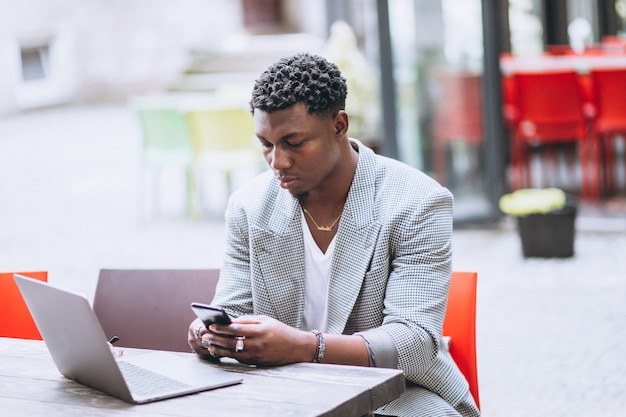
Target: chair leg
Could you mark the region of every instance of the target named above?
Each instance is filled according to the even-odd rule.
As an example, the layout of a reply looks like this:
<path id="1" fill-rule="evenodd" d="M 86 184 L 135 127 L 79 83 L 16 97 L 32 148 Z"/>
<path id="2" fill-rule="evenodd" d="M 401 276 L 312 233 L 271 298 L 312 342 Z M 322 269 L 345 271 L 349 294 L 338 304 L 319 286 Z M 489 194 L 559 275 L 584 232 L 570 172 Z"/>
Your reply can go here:
<path id="1" fill-rule="evenodd" d="M 580 144 L 576 142 L 573 146 L 569 144 L 564 144 L 564 158 L 566 170 L 567 179 L 576 178 L 577 180 L 577 167 L 579 160 L 580 148 Z M 583 184 L 576 181 L 574 182 L 577 184 Z"/>
<path id="2" fill-rule="evenodd" d="M 521 170 L 521 183 L 520 188 L 529 188 L 533 186 L 532 181 L 532 166 L 535 149 L 526 143 L 524 142 L 520 144 L 521 150 L 520 152 L 521 156 L 521 160 L 520 164 Z"/>
<path id="3" fill-rule="evenodd" d="M 160 198 L 160 194 L 159 190 L 161 181 L 161 168 L 154 168 L 154 179 L 152 185 L 152 197 L 154 208 L 154 212 L 156 213 L 155 217 L 160 217 L 161 212 L 160 203 L 161 203 Z"/>
<path id="4" fill-rule="evenodd" d="M 544 159 L 541 164 L 542 168 L 542 177 L 541 188 L 548 186 L 552 186 L 551 179 L 558 178 L 559 166 L 559 153 L 558 145 L 549 144 L 545 146 L 542 153 L 539 149 L 540 156 L 543 152 Z"/>
<path id="5" fill-rule="evenodd" d="M 229 197 L 232 192 L 232 174 L 231 170 L 226 170 L 224 174 L 225 174 L 225 178 L 226 192 L 227 198 Z"/>
<path id="6" fill-rule="evenodd" d="M 616 191 L 615 159 L 615 146 L 617 138 L 612 135 L 608 135 L 603 137 L 601 142 L 603 162 L 603 189 L 608 194 L 612 193 Z"/>
<path id="7" fill-rule="evenodd" d="M 149 174 L 149 169 L 145 162 L 142 162 L 139 172 L 138 178 L 139 178 L 138 184 L 139 188 L 137 195 L 138 221 L 144 221 L 146 218 L 146 208 L 149 203 L 149 193 L 147 189 L 148 185 L 147 181 Z"/>
<path id="8" fill-rule="evenodd" d="M 619 182 L 618 171 L 620 166 L 624 166 L 623 162 L 621 158 L 623 158 L 623 152 L 620 157 L 619 147 L 624 144 L 623 136 L 616 135 L 610 142 L 610 153 L 607 166 L 607 169 L 609 169 L 610 175 L 610 190 L 614 193 L 618 192 Z"/>
<path id="9" fill-rule="evenodd" d="M 442 139 L 438 138 L 435 139 L 434 160 L 434 169 L 437 180 L 438 181 L 445 186 L 446 184 L 446 153 L 447 149 L 446 142 Z"/>
<path id="10" fill-rule="evenodd" d="M 580 191 L 582 199 L 588 199 L 590 195 L 590 186 L 591 184 L 589 164 L 589 141 L 579 141 L 578 150 L 580 165 Z"/>
<path id="11" fill-rule="evenodd" d="M 522 188 L 523 184 L 523 171 L 522 166 L 525 162 L 524 161 L 523 152 L 521 144 L 521 138 L 515 136 L 512 141 L 511 152 L 510 177 L 511 189 L 516 190 Z"/>
<path id="12" fill-rule="evenodd" d="M 187 207 L 187 214 L 188 218 L 194 221 L 198 221 L 201 217 L 200 212 L 197 195 L 197 189 L 195 171 L 192 166 L 186 168 L 186 183 L 187 191 L 186 189 Z"/>
<path id="13" fill-rule="evenodd" d="M 587 199 L 593 201 L 598 201 L 600 197 L 601 179 L 601 165 L 599 149 L 599 144 L 600 140 L 599 136 L 595 135 L 586 143 L 582 143 L 583 150 L 581 154 L 582 186 L 582 192 L 581 192 L 583 199 Z"/>

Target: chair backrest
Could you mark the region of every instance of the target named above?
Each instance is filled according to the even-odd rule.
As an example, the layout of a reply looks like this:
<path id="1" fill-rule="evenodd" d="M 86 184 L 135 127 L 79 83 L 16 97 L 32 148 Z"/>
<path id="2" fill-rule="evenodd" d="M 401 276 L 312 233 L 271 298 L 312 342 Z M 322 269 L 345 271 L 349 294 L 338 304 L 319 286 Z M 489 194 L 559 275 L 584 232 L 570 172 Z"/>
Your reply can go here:
<path id="1" fill-rule="evenodd" d="M 476 358 L 476 298 L 477 272 L 467 272 L 453 271 L 449 291 L 448 304 L 443 326 L 443 334 L 450 337 L 450 352 L 457 365 L 469 383 L 470 391 L 476 403 L 480 408 L 479 399 L 478 378 Z"/>
<path id="2" fill-rule="evenodd" d="M 33 320 L 26 304 L 13 278 L 14 273 L 18 273 L 47 283 L 48 275 L 47 271 L 33 271 L 31 272 L 4 272 L 0 273 L 0 337 L 8 337 L 26 339 L 42 340 L 42 338 Z"/>
<path id="3" fill-rule="evenodd" d="M 593 102 L 595 109 L 595 129 L 603 133 L 623 132 L 626 128 L 626 69 L 595 69 L 591 71 L 593 98 Z"/>
<path id="4" fill-rule="evenodd" d="M 577 72 L 567 71 L 515 73 L 513 77 L 515 86 L 515 104 L 518 120 L 518 132 L 520 136 L 542 141 L 573 141 L 585 137 L 585 109 L 581 84 Z"/>
<path id="5" fill-rule="evenodd" d="M 140 270 L 136 269 L 101 269 L 94 298 L 93 308 L 108 338 L 119 336 L 118 346 L 186 352 L 189 351 L 186 334 L 189 325 L 195 317 L 190 307 L 192 301 L 208 303 L 212 300 L 219 275 L 219 269 Z"/>
<path id="6" fill-rule="evenodd" d="M 195 154 L 210 151 L 237 151 L 254 149 L 254 124 L 252 116 L 249 112 L 242 108 L 234 107 L 236 108 L 220 108 L 200 110 L 189 110 L 186 115 L 193 148 Z"/>
<path id="7" fill-rule="evenodd" d="M 435 79 L 438 93 L 436 99 L 433 132 L 437 140 L 461 140 L 473 143 L 480 143 L 483 139 L 482 98 L 481 86 L 482 82 L 482 74 L 471 72 L 455 72 L 440 70 L 435 73 Z"/>
<path id="8" fill-rule="evenodd" d="M 191 142 L 184 114 L 176 108 L 172 107 L 154 107 L 147 105 L 143 106 L 138 106 L 135 108 L 139 121 L 143 142 L 144 156 L 151 157 L 154 155 L 164 155 L 162 159 L 168 158 L 172 159 L 181 154 L 190 161 L 191 157 Z"/>

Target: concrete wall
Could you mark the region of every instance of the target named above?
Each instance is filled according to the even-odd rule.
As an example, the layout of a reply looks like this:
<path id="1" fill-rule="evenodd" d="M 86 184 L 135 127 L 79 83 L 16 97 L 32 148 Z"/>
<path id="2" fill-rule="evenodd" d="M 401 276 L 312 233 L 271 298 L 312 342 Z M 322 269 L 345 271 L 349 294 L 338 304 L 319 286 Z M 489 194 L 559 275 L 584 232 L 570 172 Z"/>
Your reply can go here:
<path id="1" fill-rule="evenodd" d="M 180 0 L 173 2 L 166 0 L 19 0 L 0 0 L 0 66 L 0 115 L 41 106 L 72 102 L 118 99 L 132 94 L 161 89 L 174 82 L 184 68 L 191 48 L 209 49 L 220 44 L 224 38 L 243 32 L 240 2 L 229 0 Z M 24 81 L 22 67 L 23 52 L 41 51 L 45 77 Z"/>

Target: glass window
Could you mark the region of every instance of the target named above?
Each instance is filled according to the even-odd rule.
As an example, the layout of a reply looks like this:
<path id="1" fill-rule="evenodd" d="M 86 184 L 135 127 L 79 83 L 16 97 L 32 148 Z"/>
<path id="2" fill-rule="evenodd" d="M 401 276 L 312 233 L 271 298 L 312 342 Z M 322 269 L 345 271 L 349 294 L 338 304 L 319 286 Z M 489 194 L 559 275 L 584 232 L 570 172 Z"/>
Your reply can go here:
<path id="1" fill-rule="evenodd" d="M 49 49 L 48 44 L 44 46 L 36 47 L 21 48 L 21 61 L 22 77 L 23 81 L 39 80 L 47 78 L 48 72 Z"/>
<path id="2" fill-rule="evenodd" d="M 431 0 L 409 1 L 397 0 L 389 3 L 390 26 L 394 53 L 395 78 L 397 83 L 398 135 L 398 151 L 400 159 L 426 172 L 451 190 L 455 197 L 455 219 L 460 220 L 485 217 L 489 215 L 491 208 L 485 188 L 484 147 L 482 80 L 483 52 L 481 0 L 443 0 L 437 3 Z"/>

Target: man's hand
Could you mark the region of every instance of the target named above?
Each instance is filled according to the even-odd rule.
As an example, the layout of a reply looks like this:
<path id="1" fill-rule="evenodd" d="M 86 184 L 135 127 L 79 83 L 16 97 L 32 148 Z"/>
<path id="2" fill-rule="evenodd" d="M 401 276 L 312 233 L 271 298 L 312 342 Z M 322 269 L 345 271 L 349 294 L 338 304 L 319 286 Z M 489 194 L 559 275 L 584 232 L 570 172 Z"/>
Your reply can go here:
<path id="1" fill-rule="evenodd" d="M 203 337 L 208 333 L 208 331 L 200 319 L 196 319 L 190 324 L 188 332 L 188 342 L 193 351 L 198 354 L 201 358 L 214 361 L 219 358 L 212 356 L 208 350 L 208 341 L 204 341 Z"/>
<path id="2" fill-rule="evenodd" d="M 233 324 L 227 325 L 212 324 L 207 331 L 200 331 L 202 340 L 206 341 L 209 346 L 204 350 L 215 356 L 225 356 L 234 358 L 243 363 L 265 366 L 286 364 L 300 362 L 311 362 L 315 355 L 317 347 L 317 339 L 314 334 L 293 328 L 267 316 L 243 316 L 233 319 Z"/>

